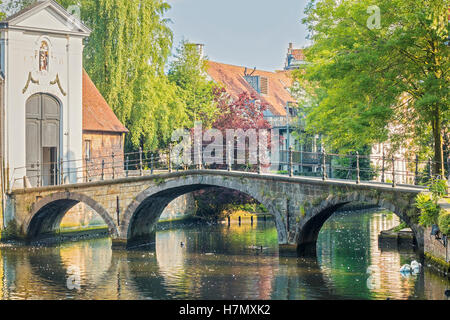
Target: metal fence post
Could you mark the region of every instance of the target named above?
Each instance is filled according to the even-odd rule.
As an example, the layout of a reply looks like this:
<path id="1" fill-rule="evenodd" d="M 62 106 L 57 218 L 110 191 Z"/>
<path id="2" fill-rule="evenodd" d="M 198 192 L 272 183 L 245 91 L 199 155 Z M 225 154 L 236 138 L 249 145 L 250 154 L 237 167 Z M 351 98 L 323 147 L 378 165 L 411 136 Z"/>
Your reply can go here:
<path id="1" fill-rule="evenodd" d="M 60 185 L 63 185 L 64 183 L 64 177 L 63 164 L 63 160 L 61 157 L 60 162 Z"/>
<path id="2" fill-rule="evenodd" d="M 415 166 L 415 173 L 414 184 L 417 185 L 419 184 L 419 178 L 418 180 L 419 170 L 419 157 L 420 156 L 416 155 Z"/>
<path id="3" fill-rule="evenodd" d="M 142 157 L 143 159 L 142 154 L 142 147 L 139 147 L 139 164 L 140 172 L 140 176 L 143 176 L 143 162 Z"/>
<path id="4" fill-rule="evenodd" d="M 201 144 L 199 142 L 198 147 L 198 152 L 199 162 L 198 169 L 201 170 L 203 169 L 203 156 L 202 152 L 203 148 Z"/>
<path id="5" fill-rule="evenodd" d="M 85 181 L 87 184 L 88 180 L 88 158 L 86 155 L 85 160 Z"/>
<path id="6" fill-rule="evenodd" d="M 168 169 L 169 173 L 172 173 L 172 163 L 171 159 L 172 161 L 171 156 L 171 147 L 169 144 L 168 155 Z"/>
<path id="7" fill-rule="evenodd" d="M 101 175 L 101 179 L 103 182 L 104 178 L 104 173 L 105 165 L 105 161 L 106 160 L 102 159 Z"/>
<path id="8" fill-rule="evenodd" d="M 383 148 L 382 163 L 382 173 L 381 182 L 384 183 L 385 183 L 385 157 L 384 146 Z"/>
<path id="9" fill-rule="evenodd" d="M 37 164 L 37 187 L 40 187 L 41 185 L 41 173 L 40 166 L 40 162 L 38 159 Z"/>
<path id="10" fill-rule="evenodd" d="M 360 184 L 361 181 L 360 176 L 360 156 L 358 151 L 356 151 L 356 183 L 359 184 Z"/>
<path id="11" fill-rule="evenodd" d="M 325 149 L 323 149 L 322 154 L 322 179 L 324 182 L 327 178 L 327 174 L 326 161 L 326 154 Z"/>
<path id="12" fill-rule="evenodd" d="M 154 156 L 152 152 L 151 154 L 151 165 L 150 163 L 151 167 L 150 169 L 152 176 L 154 172 Z"/>
<path id="13" fill-rule="evenodd" d="M 392 163 L 393 167 L 392 172 L 393 179 L 392 180 L 392 187 L 396 187 L 396 179 L 395 164 L 395 156 L 392 156 Z"/>
<path id="14" fill-rule="evenodd" d="M 260 174 L 261 174 L 261 168 L 260 153 L 260 147 L 258 142 L 257 149 L 257 173 Z"/>
<path id="15" fill-rule="evenodd" d="M 228 143 L 227 154 L 227 169 L 229 172 L 232 171 L 231 156 L 231 143 Z"/>
<path id="16" fill-rule="evenodd" d="M 127 156 L 126 161 L 126 176 L 128 179 L 129 175 L 129 156 Z"/>
<path id="17" fill-rule="evenodd" d="M 428 162 L 429 175 L 430 181 L 433 179 L 432 166 L 432 161 L 430 158 Z"/>
<path id="18" fill-rule="evenodd" d="M 112 158 L 112 178 L 114 181 L 115 177 L 115 154 L 113 151 L 111 156 Z"/>
<path id="19" fill-rule="evenodd" d="M 116 207 L 117 221 L 117 225 L 120 226 L 120 207 L 119 196 L 117 196 L 116 199 Z"/>
<path id="20" fill-rule="evenodd" d="M 300 173 L 303 173 L 303 143 L 301 144 L 300 155 Z"/>
<path id="21" fill-rule="evenodd" d="M 290 146 L 289 149 L 289 165 L 288 163 L 289 167 L 288 167 L 289 169 L 289 176 L 292 177 L 293 175 L 293 155 L 292 146 Z"/>

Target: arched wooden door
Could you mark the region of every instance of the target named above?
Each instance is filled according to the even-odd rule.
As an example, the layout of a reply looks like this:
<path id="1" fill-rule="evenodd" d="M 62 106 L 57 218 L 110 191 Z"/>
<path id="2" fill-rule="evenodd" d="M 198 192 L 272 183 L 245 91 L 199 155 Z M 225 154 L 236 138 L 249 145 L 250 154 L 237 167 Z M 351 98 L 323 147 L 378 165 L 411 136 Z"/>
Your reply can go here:
<path id="1" fill-rule="evenodd" d="M 60 129 L 61 108 L 59 102 L 51 96 L 46 94 L 35 94 L 29 98 L 26 104 L 26 158 L 27 176 L 30 182 L 34 186 L 43 186 L 56 185 L 58 182 L 58 166 L 60 155 L 61 127 Z"/>

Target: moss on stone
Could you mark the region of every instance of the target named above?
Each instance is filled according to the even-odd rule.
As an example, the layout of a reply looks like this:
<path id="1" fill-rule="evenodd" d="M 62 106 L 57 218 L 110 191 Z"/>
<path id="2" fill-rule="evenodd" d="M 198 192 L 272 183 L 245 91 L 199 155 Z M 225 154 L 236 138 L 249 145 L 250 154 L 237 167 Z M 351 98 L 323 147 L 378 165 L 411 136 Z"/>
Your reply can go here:
<path id="1" fill-rule="evenodd" d="M 450 275 L 450 263 L 445 261 L 444 260 L 434 256 L 432 254 L 425 252 L 424 255 L 427 262 L 440 271 L 445 273 L 447 276 L 448 278 Z"/>
<path id="2" fill-rule="evenodd" d="M 327 199 L 325 198 L 327 197 L 318 197 L 320 198 L 315 198 L 312 202 L 312 206 L 317 206 L 322 202 Z"/>
<path id="3" fill-rule="evenodd" d="M 301 218 L 305 217 L 306 213 L 306 211 L 304 205 L 301 205 L 300 208 L 300 217 L 303 217 Z"/>
<path id="4" fill-rule="evenodd" d="M 161 178 L 156 178 L 155 181 L 156 186 L 159 186 L 165 183 L 165 179 Z"/>

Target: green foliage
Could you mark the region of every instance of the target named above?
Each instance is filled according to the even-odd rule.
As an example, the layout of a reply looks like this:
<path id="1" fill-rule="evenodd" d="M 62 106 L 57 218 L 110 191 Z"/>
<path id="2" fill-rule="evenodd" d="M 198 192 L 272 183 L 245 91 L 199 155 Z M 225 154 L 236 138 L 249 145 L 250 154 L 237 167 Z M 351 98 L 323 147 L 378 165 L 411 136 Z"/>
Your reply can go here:
<path id="1" fill-rule="evenodd" d="M 404 229 L 409 227 L 405 222 L 401 222 L 399 226 L 395 227 L 393 230 L 394 232 L 398 232 Z"/>
<path id="2" fill-rule="evenodd" d="M 35 0 L 8 0 L 10 1 L 6 1 L 3 7 L 5 12 L 0 14 L 1 18 L 3 18 L 6 16 L 12 15 L 12 14 L 16 13 L 25 7 L 27 7 L 37 1 Z M 0 2 L 1 3 L 4 1 Z"/>
<path id="3" fill-rule="evenodd" d="M 126 141 L 126 150 L 136 149 L 140 146 L 148 150 L 166 146 L 173 130 L 184 125 L 186 118 L 182 90 L 167 79 L 164 69 L 171 51 L 173 35 L 164 16 L 171 7 L 165 0 L 57 0 L 65 9 L 70 5 L 79 5 L 81 10 L 81 20 L 93 31 L 86 41 L 84 52 L 84 67 L 119 119 L 130 131 Z M 11 0 L 7 7 L 9 13 L 13 13 L 29 5 L 34 0 Z"/>
<path id="4" fill-rule="evenodd" d="M 194 198 L 196 205 L 196 209 L 195 216 L 205 219 L 215 221 L 224 219 L 228 215 L 238 210 L 241 210 L 253 213 L 267 212 L 267 209 L 262 205 L 256 202 L 254 199 L 247 195 L 235 190 L 220 188 L 211 188 L 204 190 L 194 192 Z"/>
<path id="5" fill-rule="evenodd" d="M 444 197 L 447 191 L 447 183 L 446 181 L 442 179 L 438 179 L 434 178 L 430 183 L 428 186 L 429 190 L 433 196 L 433 200 L 437 201 Z"/>
<path id="6" fill-rule="evenodd" d="M 450 69 L 449 48 L 446 44 L 448 36 L 447 8 L 449 3 L 445 0 L 380 0 L 375 3 L 381 10 L 381 29 L 372 29 L 367 27 L 368 14 L 366 9 L 374 4 L 372 0 L 346 1 L 316 0 L 308 4 L 304 21 L 308 25 L 313 45 L 305 51 L 308 63 L 296 72 L 295 76 L 304 92 L 301 98 L 300 111 L 306 115 L 306 131 L 313 134 L 322 133 L 325 144 L 341 152 L 355 151 L 365 146 L 389 140 L 394 148 L 410 147 L 411 140 L 419 153 L 434 153 L 435 160 L 443 164 L 443 137 L 448 135 L 449 121 L 449 91 Z M 438 175 L 442 172 L 442 165 L 435 168 Z"/>
<path id="7" fill-rule="evenodd" d="M 357 173 L 356 170 L 357 166 L 357 162 L 356 155 L 352 154 L 347 157 L 335 157 L 332 159 L 333 177 L 341 179 L 349 179 L 356 180 Z M 376 171 L 372 168 L 370 158 L 368 157 L 370 154 L 370 148 L 366 146 L 359 150 L 361 156 L 359 161 L 360 173 L 360 180 L 372 180 L 376 175 Z"/>
<path id="8" fill-rule="evenodd" d="M 439 228 L 442 233 L 446 235 L 450 235 L 450 212 L 445 212 L 439 216 L 438 223 Z"/>
<path id="9" fill-rule="evenodd" d="M 186 104 L 186 114 L 188 118 L 187 126 L 193 129 L 195 121 L 201 121 L 204 128 L 210 128 L 217 115 L 216 101 L 213 90 L 216 85 L 214 82 L 207 79 L 207 62 L 200 55 L 197 45 L 188 43 L 187 41 L 182 41 L 180 45 L 177 49 L 176 59 L 170 64 L 170 68 L 168 74 L 169 81 L 175 84 L 180 90 L 179 92 L 182 99 Z"/>
<path id="10" fill-rule="evenodd" d="M 442 210 L 438 204 L 438 201 L 446 194 L 447 184 L 445 180 L 436 179 L 432 179 L 428 187 L 430 194 L 419 194 L 416 199 L 416 206 L 421 212 L 419 219 L 419 223 L 424 226 L 438 225 L 439 216 Z"/>
<path id="11" fill-rule="evenodd" d="M 416 199 L 416 206 L 421 212 L 419 219 L 419 223 L 423 226 L 427 227 L 438 223 L 438 219 L 440 211 L 440 207 L 433 201 L 431 196 L 426 194 L 419 194 Z"/>
<path id="12" fill-rule="evenodd" d="M 301 217 L 305 217 L 306 215 L 306 211 L 304 206 L 302 204 L 300 207 L 300 215 Z"/>
<path id="13" fill-rule="evenodd" d="M 24 237 L 23 236 L 23 235 L 20 228 L 15 220 L 13 220 L 8 223 L 7 227 L 3 230 L 2 235 L 2 239 L 5 240 L 18 240 Z"/>

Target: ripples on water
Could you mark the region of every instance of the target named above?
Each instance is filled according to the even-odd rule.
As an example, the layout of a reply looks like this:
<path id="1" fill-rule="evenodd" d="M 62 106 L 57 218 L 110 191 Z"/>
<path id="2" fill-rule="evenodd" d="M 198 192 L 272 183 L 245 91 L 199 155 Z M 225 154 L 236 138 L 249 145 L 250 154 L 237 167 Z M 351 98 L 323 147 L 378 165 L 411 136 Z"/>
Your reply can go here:
<path id="1" fill-rule="evenodd" d="M 427 272 L 415 276 L 403 277 L 398 270 L 402 265 L 418 258 L 414 252 L 382 251 L 378 248 L 378 235 L 381 230 L 388 229 L 400 223 L 394 216 L 372 213 L 355 213 L 337 214 L 325 224 L 319 236 L 316 259 L 303 259 L 278 257 L 277 233 L 273 223 L 260 221 L 254 226 L 247 224 L 240 226 L 236 224 L 185 228 L 158 232 L 156 239 L 156 250 L 111 251 L 111 242 L 108 238 L 65 244 L 54 247 L 0 247 L 0 295 L 2 299 L 298 299 L 445 299 L 444 291 L 450 287 L 449 280 Z"/>

